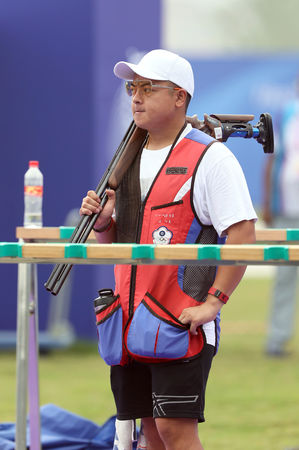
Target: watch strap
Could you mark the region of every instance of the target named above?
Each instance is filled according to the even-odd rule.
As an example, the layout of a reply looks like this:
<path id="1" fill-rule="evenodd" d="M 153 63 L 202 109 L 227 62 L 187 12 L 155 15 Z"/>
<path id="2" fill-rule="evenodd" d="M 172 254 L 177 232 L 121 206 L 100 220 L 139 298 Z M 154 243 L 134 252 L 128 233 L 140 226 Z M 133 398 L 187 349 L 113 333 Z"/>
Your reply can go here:
<path id="1" fill-rule="evenodd" d="M 225 305 L 229 299 L 229 296 L 228 296 L 218 289 L 211 287 L 208 292 L 208 294 L 210 294 L 214 296 L 224 303 Z"/>

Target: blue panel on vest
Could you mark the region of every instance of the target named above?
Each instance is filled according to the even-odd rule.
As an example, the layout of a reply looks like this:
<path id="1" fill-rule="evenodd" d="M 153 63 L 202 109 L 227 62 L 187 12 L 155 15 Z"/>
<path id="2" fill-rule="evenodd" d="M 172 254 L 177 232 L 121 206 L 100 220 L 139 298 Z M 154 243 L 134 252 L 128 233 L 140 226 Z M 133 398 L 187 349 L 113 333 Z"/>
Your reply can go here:
<path id="1" fill-rule="evenodd" d="M 194 244 L 196 241 L 197 237 L 198 237 L 202 227 L 199 224 L 195 218 L 194 218 L 189 230 L 188 234 L 184 243 L 187 244 Z M 177 277 L 179 286 L 183 291 L 183 283 L 184 279 L 185 265 L 182 265 L 178 267 L 178 273 Z"/>
<path id="2" fill-rule="evenodd" d="M 207 145 L 211 142 L 216 140 L 207 134 L 201 131 L 193 128 L 185 137 L 186 138 L 205 145 Z"/>
<path id="3" fill-rule="evenodd" d="M 136 310 L 129 329 L 127 340 L 127 347 L 129 351 L 136 355 L 154 358 L 161 358 L 174 359 L 184 357 L 188 351 L 189 341 L 189 332 L 186 330 L 180 329 L 170 323 L 159 318 L 158 316 L 154 315 L 141 303 Z M 143 327 L 146 322 L 147 328 Z"/>
<path id="4" fill-rule="evenodd" d="M 109 365 L 116 365 L 120 363 L 122 356 L 122 326 L 123 320 L 122 309 L 118 308 L 109 318 L 97 326 L 98 336 L 98 349 L 101 356 L 105 362 Z"/>
<path id="5" fill-rule="evenodd" d="M 187 235 L 184 243 L 187 244 L 194 244 L 196 241 L 199 235 L 202 228 L 200 224 L 198 222 L 196 218 L 194 218 L 191 225 Z"/>

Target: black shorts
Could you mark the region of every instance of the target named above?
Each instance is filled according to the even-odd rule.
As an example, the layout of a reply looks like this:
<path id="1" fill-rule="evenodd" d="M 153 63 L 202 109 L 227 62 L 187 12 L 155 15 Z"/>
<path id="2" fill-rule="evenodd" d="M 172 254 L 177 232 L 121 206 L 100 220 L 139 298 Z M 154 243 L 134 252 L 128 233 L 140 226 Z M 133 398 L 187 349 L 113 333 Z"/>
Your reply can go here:
<path id="1" fill-rule="evenodd" d="M 200 355 L 196 358 L 185 361 L 178 361 L 167 363 L 145 364 L 134 361 L 129 366 L 111 366 L 111 386 L 115 400 L 117 411 L 117 418 L 120 420 L 135 419 L 144 417 L 195 418 L 200 422 L 204 422 L 205 389 L 214 353 L 214 347 L 210 345 L 205 345 Z"/>

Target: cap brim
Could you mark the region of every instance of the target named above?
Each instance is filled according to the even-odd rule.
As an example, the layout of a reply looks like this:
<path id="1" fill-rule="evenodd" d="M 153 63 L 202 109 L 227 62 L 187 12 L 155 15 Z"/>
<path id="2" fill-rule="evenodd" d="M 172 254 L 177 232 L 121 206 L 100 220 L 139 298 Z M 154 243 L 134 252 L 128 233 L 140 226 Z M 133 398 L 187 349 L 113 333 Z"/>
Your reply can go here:
<path id="1" fill-rule="evenodd" d="M 115 65 L 114 69 L 114 73 L 118 78 L 126 80 L 133 80 L 133 79 L 136 74 L 142 77 L 155 80 L 166 80 L 166 78 L 162 78 L 161 75 L 158 75 L 154 72 L 143 69 L 134 64 L 125 62 L 124 61 L 120 61 Z"/>

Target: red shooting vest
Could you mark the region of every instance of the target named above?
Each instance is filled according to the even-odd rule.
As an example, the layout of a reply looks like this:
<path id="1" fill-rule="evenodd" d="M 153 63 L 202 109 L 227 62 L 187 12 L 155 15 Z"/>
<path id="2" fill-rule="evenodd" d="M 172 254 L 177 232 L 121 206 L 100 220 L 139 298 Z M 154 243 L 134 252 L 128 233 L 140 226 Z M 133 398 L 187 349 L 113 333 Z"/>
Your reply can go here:
<path id="1" fill-rule="evenodd" d="M 189 359 L 198 355 L 202 350 L 204 343 L 204 335 L 200 327 L 196 336 L 190 334 L 188 327 L 180 322 L 178 318 L 184 308 L 196 306 L 205 301 L 208 289 L 213 284 L 216 267 L 159 265 L 117 265 L 115 269 L 115 303 L 111 305 L 97 319 L 107 330 L 102 329 L 102 339 L 107 341 L 107 334 L 118 341 L 117 346 L 114 342 L 107 343 L 101 353 L 104 358 L 108 364 L 125 364 L 131 357 L 139 361 L 152 362 L 162 362 L 178 359 Z M 213 139 L 201 132 L 194 129 L 172 149 L 156 177 L 146 198 L 143 203 L 136 226 L 136 242 L 147 244 L 217 243 L 217 234 L 212 226 L 205 226 L 201 224 L 195 212 L 192 200 L 194 179 L 197 168 L 203 156 Z M 104 357 L 103 353 L 108 354 L 108 358 Z M 135 214 L 133 210 L 127 214 Z M 108 333 L 109 321 L 111 325 Z M 123 345 L 119 348 L 121 340 Z"/>

